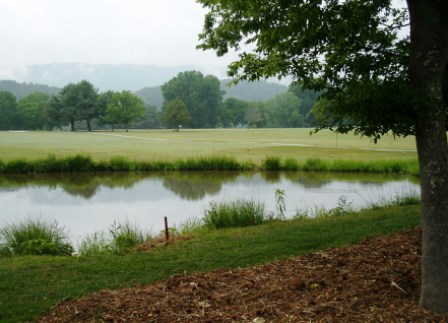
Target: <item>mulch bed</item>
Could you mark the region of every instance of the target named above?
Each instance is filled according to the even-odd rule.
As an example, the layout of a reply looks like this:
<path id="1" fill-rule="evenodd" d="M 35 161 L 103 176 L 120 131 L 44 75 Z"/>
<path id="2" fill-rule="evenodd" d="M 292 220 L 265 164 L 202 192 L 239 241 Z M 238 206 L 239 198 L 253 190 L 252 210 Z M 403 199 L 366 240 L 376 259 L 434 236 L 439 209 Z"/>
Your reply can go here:
<path id="1" fill-rule="evenodd" d="M 40 322 L 224 322 L 252 322 L 256 323 L 271 322 L 448 322 L 448 315 L 438 315 L 422 309 L 418 304 L 420 277 L 421 241 L 421 230 L 417 228 L 389 236 L 368 239 L 359 245 L 344 247 L 249 268 L 232 270 L 219 270 L 211 272 L 175 276 L 152 285 L 115 291 L 104 290 L 73 301 L 64 301 L 46 316 L 41 318 Z"/>

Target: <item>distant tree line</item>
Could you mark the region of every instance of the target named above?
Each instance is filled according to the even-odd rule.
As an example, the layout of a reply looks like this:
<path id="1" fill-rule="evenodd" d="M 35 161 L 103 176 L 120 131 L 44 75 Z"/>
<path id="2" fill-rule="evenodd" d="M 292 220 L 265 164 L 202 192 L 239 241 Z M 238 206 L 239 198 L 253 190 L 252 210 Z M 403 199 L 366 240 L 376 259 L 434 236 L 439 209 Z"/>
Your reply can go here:
<path id="1" fill-rule="evenodd" d="M 255 102 L 246 101 L 230 97 L 224 100 L 220 82 L 215 76 L 209 75 L 205 76 L 197 71 L 181 72 L 161 87 L 164 101 L 160 112 L 155 106 L 145 105 L 141 98 L 129 91 L 114 92 L 110 91 L 101 93 L 88 81 L 67 84 L 54 95 L 36 92 L 18 98 L 9 91 L 0 91 L 0 130 L 44 130 L 65 129 L 72 131 L 78 130 L 109 129 L 122 129 L 137 128 L 141 129 L 170 128 L 178 129 L 182 126 L 186 128 L 247 127 L 292 128 L 314 126 L 314 120 L 310 113 L 317 99 L 317 95 L 309 91 L 302 91 L 300 84 L 291 85 L 287 92 L 279 94 L 270 100 Z"/>
<path id="2" fill-rule="evenodd" d="M 0 91 L 0 130 L 50 130 L 68 128 L 71 132 L 80 129 L 91 131 L 95 129 L 103 129 L 107 127 L 129 129 L 129 127 L 159 127 L 156 108 L 151 106 L 145 106 L 144 102 L 137 96 L 128 91 L 99 93 L 92 84 L 85 80 L 78 83 L 71 83 L 62 88 L 56 96 L 38 92 L 32 93 L 18 100 L 12 93 L 5 91 Z"/>

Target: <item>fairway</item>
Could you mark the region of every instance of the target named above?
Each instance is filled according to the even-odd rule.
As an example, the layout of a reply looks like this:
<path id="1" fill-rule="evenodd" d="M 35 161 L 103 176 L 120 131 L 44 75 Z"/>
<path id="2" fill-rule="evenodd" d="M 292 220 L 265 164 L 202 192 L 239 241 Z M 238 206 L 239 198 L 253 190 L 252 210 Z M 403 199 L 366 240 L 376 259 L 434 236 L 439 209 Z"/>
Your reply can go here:
<path id="1" fill-rule="evenodd" d="M 369 160 L 405 159 L 417 157 L 414 137 L 400 138 L 385 136 L 376 144 L 367 138 L 351 134 L 343 135 L 333 133 L 327 130 L 310 136 L 311 129 L 211 129 L 171 131 L 173 130 L 137 130 L 108 132 L 44 132 L 40 131 L 20 132 L 0 132 L 0 159 L 4 161 L 20 158 L 31 160 L 47 157 L 49 153 L 58 156 L 68 156 L 78 154 L 88 155 L 95 160 L 106 160 L 116 156 L 124 156 L 133 160 L 159 160 L 170 161 L 202 156 L 230 156 L 239 161 L 252 161 L 258 164 L 268 156 L 294 159 L 301 161 L 310 158 L 332 159 Z"/>

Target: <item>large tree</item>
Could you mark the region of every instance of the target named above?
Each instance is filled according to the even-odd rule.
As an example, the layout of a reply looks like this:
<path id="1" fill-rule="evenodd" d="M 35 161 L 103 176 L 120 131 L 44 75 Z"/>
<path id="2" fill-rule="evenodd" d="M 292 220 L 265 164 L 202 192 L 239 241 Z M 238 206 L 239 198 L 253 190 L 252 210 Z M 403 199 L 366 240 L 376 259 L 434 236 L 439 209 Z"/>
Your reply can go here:
<path id="1" fill-rule="evenodd" d="M 403 5 L 401 1 L 383 0 L 264 0 L 231 1 L 223 0 L 197 0 L 210 10 L 205 19 L 200 48 L 216 50 L 218 55 L 224 55 L 230 48 L 241 49 L 241 43 L 249 43 L 252 50 L 241 51 L 239 60 L 229 65 L 229 75 L 239 79 L 255 80 L 264 77 L 292 75 L 307 89 L 322 92 L 321 102 L 316 110 L 319 118 L 318 128 L 328 128 L 344 133 L 351 130 L 371 137 L 375 140 L 390 132 L 400 136 L 415 134 L 420 165 L 423 237 L 422 242 L 422 285 L 420 299 L 420 305 L 436 312 L 448 312 L 448 180 L 448 150 L 446 130 L 446 121 L 448 90 L 448 1 L 436 0 L 407 0 L 407 6 L 401 9 L 393 6 L 397 3 Z M 410 24 L 410 38 L 404 28 Z"/>
<path id="2" fill-rule="evenodd" d="M 112 94 L 112 95 L 105 111 L 104 122 L 112 125 L 112 129 L 114 129 L 114 125 L 120 123 L 124 125 L 127 131 L 128 131 L 130 123 L 139 119 L 144 115 L 145 111 L 145 106 L 143 101 L 137 96 L 133 94 L 129 91 L 123 91 Z"/>
<path id="3" fill-rule="evenodd" d="M 7 91 L 0 91 L 0 130 L 8 130 L 15 129 L 18 123 L 18 118 L 17 101 L 15 96 L 11 93 Z"/>
<path id="4" fill-rule="evenodd" d="M 47 123 L 46 112 L 49 107 L 51 98 L 48 94 L 37 92 L 28 95 L 19 100 L 18 105 L 18 110 L 20 117 L 21 128 L 31 130 L 43 130 Z"/>
<path id="5" fill-rule="evenodd" d="M 201 72 L 195 71 L 189 71 L 180 73 L 174 78 L 162 85 L 162 91 L 165 102 L 171 101 L 180 98 L 185 104 L 191 119 L 185 126 L 196 128 L 211 128 L 215 127 L 218 121 L 217 114 L 220 105 L 222 101 L 222 93 L 219 80 L 214 76 L 210 75 L 204 76 Z"/>
<path id="6" fill-rule="evenodd" d="M 70 123 L 71 131 L 75 131 L 75 122 L 84 120 L 87 124 L 88 131 L 92 131 L 91 124 L 92 119 L 100 117 L 96 101 L 98 97 L 98 92 L 90 82 L 84 80 L 77 83 L 71 83 L 66 85 L 60 92 L 60 102 L 63 108 L 63 116 L 64 120 Z"/>

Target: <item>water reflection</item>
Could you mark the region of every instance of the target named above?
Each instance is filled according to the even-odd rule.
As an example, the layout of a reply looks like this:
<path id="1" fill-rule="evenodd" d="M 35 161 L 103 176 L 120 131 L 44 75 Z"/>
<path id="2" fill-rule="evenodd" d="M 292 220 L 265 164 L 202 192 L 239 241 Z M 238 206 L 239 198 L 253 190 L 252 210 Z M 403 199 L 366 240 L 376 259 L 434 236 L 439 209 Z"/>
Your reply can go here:
<path id="1" fill-rule="evenodd" d="M 274 189 L 283 189 L 286 194 L 287 215 L 291 216 L 299 210 L 308 209 L 314 206 L 335 207 L 342 194 L 355 208 L 374 202 L 381 198 L 392 198 L 402 193 L 419 192 L 418 179 L 414 177 L 361 174 L 304 173 L 296 172 L 280 173 L 190 172 L 162 173 L 64 174 L 50 175 L 0 176 L 0 227 L 3 223 L 17 222 L 24 218 L 40 216 L 56 220 L 68 228 L 75 239 L 85 234 L 101 230 L 107 230 L 114 220 L 129 220 L 155 232 L 163 229 L 163 216 L 168 216 L 171 223 L 179 224 L 192 217 L 201 217 L 211 201 L 230 201 L 240 198 L 254 199 L 265 203 L 267 211 L 275 211 Z"/>

